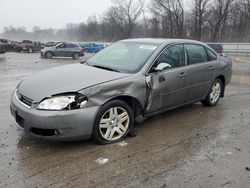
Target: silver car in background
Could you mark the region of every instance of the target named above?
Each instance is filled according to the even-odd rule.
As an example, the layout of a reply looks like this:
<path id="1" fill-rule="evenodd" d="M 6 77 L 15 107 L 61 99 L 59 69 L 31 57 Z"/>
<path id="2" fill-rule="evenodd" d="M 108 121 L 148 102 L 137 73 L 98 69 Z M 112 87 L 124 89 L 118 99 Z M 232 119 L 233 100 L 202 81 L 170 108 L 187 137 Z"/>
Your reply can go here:
<path id="1" fill-rule="evenodd" d="M 48 58 L 50 59 L 54 57 L 72 57 L 74 59 L 79 59 L 79 57 L 84 56 L 84 49 L 75 44 L 67 43 L 59 43 L 59 44 L 53 47 L 46 47 L 42 49 L 41 50 L 41 57 L 44 58 Z"/>
<path id="2" fill-rule="evenodd" d="M 11 99 L 11 112 L 19 126 L 27 133 L 33 136 L 53 140 L 92 139 L 99 144 L 109 144 L 123 139 L 133 128 L 135 122 L 146 118 L 155 114 L 191 103 L 199 101 L 206 106 L 214 106 L 224 94 L 226 85 L 230 82 L 232 73 L 232 64 L 230 60 L 217 54 L 212 48 L 205 44 L 197 41 L 172 39 L 131 39 L 117 42 L 106 48 L 85 62 L 77 64 L 62 66 L 40 72 L 21 82 L 13 93 Z"/>

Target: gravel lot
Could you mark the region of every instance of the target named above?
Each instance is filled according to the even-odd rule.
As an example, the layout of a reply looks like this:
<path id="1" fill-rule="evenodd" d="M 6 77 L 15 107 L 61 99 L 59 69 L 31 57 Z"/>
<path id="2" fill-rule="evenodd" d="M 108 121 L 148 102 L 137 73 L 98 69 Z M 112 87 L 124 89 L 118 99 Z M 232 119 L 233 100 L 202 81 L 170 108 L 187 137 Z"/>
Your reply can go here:
<path id="1" fill-rule="evenodd" d="M 240 57 L 234 58 L 234 73 L 232 81 L 226 90 L 226 95 L 216 107 L 204 107 L 199 103 L 190 105 L 155 116 L 137 126 L 138 130 L 138 137 L 127 137 L 124 142 L 105 146 L 99 146 L 90 141 L 63 143 L 46 142 L 41 140 L 36 140 L 24 134 L 17 128 L 9 111 L 10 96 L 18 82 L 34 73 L 47 68 L 67 64 L 77 63 L 80 61 L 63 58 L 57 58 L 50 60 L 40 59 L 39 54 L 17 53 L 6 53 L 4 57 L 0 58 L 0 166 L 0 187 L 120 187 L 191 187 L 249 187 L 250 183 L 250 82 L 250 57 L 242 59 Z M 88 58 L 92 54 L 87 54 L 82 60 Z M 107 162 L 101 166 L 100 162 Z"/>

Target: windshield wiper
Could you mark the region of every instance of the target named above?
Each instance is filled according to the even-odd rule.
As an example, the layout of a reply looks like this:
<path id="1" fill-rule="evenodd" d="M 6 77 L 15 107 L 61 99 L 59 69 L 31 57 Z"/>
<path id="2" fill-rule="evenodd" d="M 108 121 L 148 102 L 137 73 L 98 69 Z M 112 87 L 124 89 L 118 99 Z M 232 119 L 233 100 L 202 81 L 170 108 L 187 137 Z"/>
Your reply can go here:
<path id="1" fill-rule="evenodd" d="M 99 65 L 91 65 L 94 67 L 102 69 L 111 71 L 116 72 L 121 72 L 119 70 L 108 67 L 103 66 Z"/>

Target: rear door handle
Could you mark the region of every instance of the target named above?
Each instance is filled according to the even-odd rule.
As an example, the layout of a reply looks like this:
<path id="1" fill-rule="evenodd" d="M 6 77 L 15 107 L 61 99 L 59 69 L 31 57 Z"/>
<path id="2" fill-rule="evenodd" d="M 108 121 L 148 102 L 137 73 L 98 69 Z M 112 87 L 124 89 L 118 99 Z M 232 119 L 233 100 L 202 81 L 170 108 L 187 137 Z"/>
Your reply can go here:
<path id="1" fill-rule="evenodd" d="M 182 78 L 186 76 L 188 74 L 183 72 L 179 74 L 179 77 Z"/>
<path id="2" fill-rule="evenodd" d="M 214 66 L 210 66 L 209 69 L 210 70 L 214 70 L 216 68 Z"/>

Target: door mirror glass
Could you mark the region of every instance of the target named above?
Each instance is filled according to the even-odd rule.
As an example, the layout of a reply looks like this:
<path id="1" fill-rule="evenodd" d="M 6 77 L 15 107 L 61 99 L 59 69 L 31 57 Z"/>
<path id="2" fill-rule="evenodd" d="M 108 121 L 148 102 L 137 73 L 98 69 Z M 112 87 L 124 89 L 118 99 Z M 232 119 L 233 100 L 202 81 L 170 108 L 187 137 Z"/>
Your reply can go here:
<path id="1" fill-rule="evenodd" d="M 167 63 L 160 63 L 155 69 L 156 72 L 165 70 L 166 69 L 172 68 L 171 67 L 171 65 Z"/>

